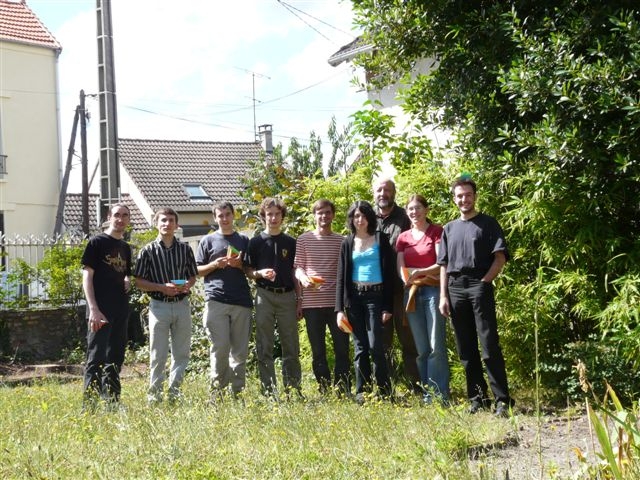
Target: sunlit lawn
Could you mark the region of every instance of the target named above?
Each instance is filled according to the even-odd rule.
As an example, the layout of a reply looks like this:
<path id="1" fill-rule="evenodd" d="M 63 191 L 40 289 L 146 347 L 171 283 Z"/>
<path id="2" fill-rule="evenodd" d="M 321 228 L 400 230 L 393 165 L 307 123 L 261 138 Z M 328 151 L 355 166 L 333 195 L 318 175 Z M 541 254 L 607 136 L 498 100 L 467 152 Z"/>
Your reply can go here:
<path id="1" fill-rule="evenodd" d="M 206 377 L 190 375 L 184 385 L 185 399 L 181 404 L 150 407 L 145 402 L 145 378 L 126 378 L 123 383 L 122 408 L 112 412 L 102 407 L 92 414 L 81 413 L 81 385 L 80 381 L 63 384 L 45 381 L 30 386 L 0 387 L 0 478 L 172 478 L 307 479 L 475 478 L 466 453 L 469 446 L 495 443 L 513 429 L 512 421 L 492 418 L 489 414 L 469 416 L 461 405 L 446 409 L 436 406 L 423 407 L 417 397 L 407 397 L 394 404 L 372 400 L 362 407 L 346 400 L 317 395 L 312 379 L 305 378 L 306 401 L 272 401 L 261 396 L 255 387 L 256 379 L 252 378 L 243 402 L 229 398 L 213 406 L 208 404 Z"/>

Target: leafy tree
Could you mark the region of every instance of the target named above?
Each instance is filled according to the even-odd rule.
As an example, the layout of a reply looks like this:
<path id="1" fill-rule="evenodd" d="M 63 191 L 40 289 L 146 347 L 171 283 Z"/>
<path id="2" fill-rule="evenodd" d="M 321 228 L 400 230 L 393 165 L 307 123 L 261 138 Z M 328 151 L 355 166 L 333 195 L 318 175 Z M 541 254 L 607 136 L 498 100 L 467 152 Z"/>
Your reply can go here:
<path id="1" fill-rule="evenodd" d="M 31 305 L 28 289 L 32 282 L 36 277 L 36 270 L 23 259 L 17 258 L 11 261 L 7 269 L 6 273 L 1 268 L 0 271 L 4 278 L 0 285 L 0 301 L 4 307 L 11 309 L 16 309 L 27 308 Z"/>
<path id="2" fill-rule="evenodd" d="M 305 176 L 309 177 L 322 176 L 322 164 L 323 156 L 321 148 L 322 144 L 321 140 L 313 130 L 310 134 L 310 146 L 303 146 L 295 137 L 291 139 L 288 150 L 289 163 L 293 174 L 297 176 Z"/>
<path id="3" fill-rule="evenodd" d="M 481 189 L 482 208 L 499 217 L 508 233 L 513 257 L 507 268 L 498 293 L 504 343 L 510 366 L 522 381 L 530 380 L 535 361 L 521 343 L 533 340 L 533 323 L 538 321 L 543 357 L 549 359 L 569 341 L 587 341 L 595 333 L 637 364 L 640 354 L 640 302 L 631 300 L 638 289 L 640 242 L 636 233 L 640 222 L 640 96 L 640 15 L 636 2 L 571 0 L 547 1 L 407 1 L 352 0 L 358 23 L 365 29 L 365 39 L 375 45 L 375 52 L 359 60 L 379 87 L 401 79 L 410 86 L 402 93 L 403 107 L 416 122 L 443 126 L 455 133 L 455 161 L 443 167 L 450 179 L 462 169 L 473 173 Z M 421 58 L 433 58 L 437 68 L 412 80 L 407 74 Z M 557 381 L 556 368 L 550 362 L 545 378 L 549 385 Z"/>
<path id="4" fill-rule="evenodd" d="M 327 168 L 327 177 L 331 177 L 341 172 L 345 172 L 347 168 L 349 158 L 351 157 L 355 149 L 352 131 L 353 123 L 344 126 L 342 131 L 338 132 L 336 120 L 334 115 L 330 123 L 328 131 L 328 137 L 332 147 L 332 151 Z"/>
<path id="5" fill-rule="evenodd" d="M 325 177 L 323 173 L 321 138 L 311 131 L 311 143 L 309 147 L 302 146 L 297 139 L 293 138 L 285 156 L 282 144 L 278 144 L 272 153 L 250 163 L 250 167 L 242 182 L 246 189 L 241 193 L 249 204 L 248 212 L 243 212 L 246 219 L 258 227 L 257 207 L 265 197 L 279 197 L 286 203 L 288 212 L 285 221 L 285 229 L 289 234 L 296 236 L 313 226 L 313 220 L 310 214 L 310 207 L 317 198 L 328 198 L 335 203 L 338 216 L 336 224 L 340 226 L 349 204 L 359 198 L 369 198 L 371 177 L 373 169 L 371 164 L 362 159 L 351 165 L 347 165 L 347 160 L 355 148 L 350 125 L 345 126 L 339 134 L 334 118 L 329 127 L 328 136 L 332 146 L 332 153 L 328 170 Z"/>
<path id="6" fill-rule="evenodd" d="M 70 305 L 77 306 L 83 297 L 81 259 L 86 242 L 76 245 L 69 245 L 63 241 L 59 241 L 46 250 L 42 259 L 37 266 L 38 278 L 43 285 L 50 304 L 54 306 Z"/>

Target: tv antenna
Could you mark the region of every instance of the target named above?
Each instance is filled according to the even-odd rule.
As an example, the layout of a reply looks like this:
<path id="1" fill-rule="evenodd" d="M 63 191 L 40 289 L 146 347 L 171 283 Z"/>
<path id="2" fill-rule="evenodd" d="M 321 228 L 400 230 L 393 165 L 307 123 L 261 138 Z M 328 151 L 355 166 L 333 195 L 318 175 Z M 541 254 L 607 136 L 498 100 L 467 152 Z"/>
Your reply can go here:
<path id="1" fill-rule="evenodd" d="M 256 77 L 261 78 L 268 79 L 272 78 L 268 76 L 254 71 L 239 67 L 234 67 L 237 69 L 245 72 L 246 73 L 251 74 L 252 78 L 252 93 L 253 117 L 254 134 L 254 138 L 257 142 L 259 139 L 259 135 L 257 130 L 256 113 L 256 103 L 257 101 L 255 93 L 255 81 Z"/>

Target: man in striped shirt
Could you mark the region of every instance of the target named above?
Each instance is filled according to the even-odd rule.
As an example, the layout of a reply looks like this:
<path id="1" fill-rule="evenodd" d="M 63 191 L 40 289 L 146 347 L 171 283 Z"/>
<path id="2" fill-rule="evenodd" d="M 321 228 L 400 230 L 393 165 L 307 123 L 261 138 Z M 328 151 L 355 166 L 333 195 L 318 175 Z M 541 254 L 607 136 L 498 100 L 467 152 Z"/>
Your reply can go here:
<path id="1" fill-rule="evenodd" d="M 349 394 L 350 388 L 349 336 L 339 329 L 335 320 L 335 308 L 337 265 L 343 236 L 332 232 L 332 224 L 335 214 L 335 205 L 328 200 L 322 199 L 315 202 L 312 209 L 316 226 L 315 230 L 303 233 L 297 240 L 294 264 L 296 276 L 304 289 L 302 307 L 308 336 L 312 351 L 312 367 L 321 393 L 325 393 L 332 387 L 331 375 L 327 359 L 325 343 L 326 328 L 328 327 L 332 338 L 335 359 L 334 374 L 334 386 L 340 394 Z"/>
<path id="2" fill-rule="evenodd" d="M 143 247 L 138 256 L 134 272 L 137 287 L 141 290 L 148 292 L 151 298 L 149 310 L 150 354 L 150 384 L 148 394 L 148 402 L 154 403 L 162 400 L 165 369 L 169 348 L 169 340 L 171 343 L 171 361 L 168 396 L 170 401 L 176 401 L 180 395 L 180 388 L 190 356 L 192 322 L 189 299 L 190 290 L 196 281 L 197 268 L 193 251 L 187 243 L 181 242 L 175 237 L 175 232 L 178 227 L 178 215 L 172 208 L 162 208 L 155 213 L 154 222 L 159 234 L 157 239 Z"/>

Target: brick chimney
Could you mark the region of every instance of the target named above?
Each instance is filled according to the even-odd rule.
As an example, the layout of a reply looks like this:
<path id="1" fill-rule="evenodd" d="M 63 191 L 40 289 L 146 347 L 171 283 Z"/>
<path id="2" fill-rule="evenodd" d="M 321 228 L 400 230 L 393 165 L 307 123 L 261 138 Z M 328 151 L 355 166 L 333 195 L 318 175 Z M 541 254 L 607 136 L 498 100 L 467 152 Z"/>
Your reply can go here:
<path id="1" fill-rule="evenodd" d="M 259 125 L 258 129 L 261 145 L 266 153 L 269 154 L 273 153 L 272 125 L 270 124 Z"/>

